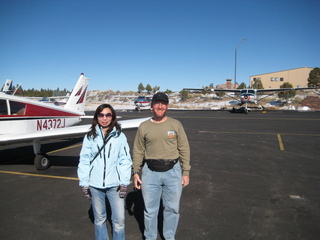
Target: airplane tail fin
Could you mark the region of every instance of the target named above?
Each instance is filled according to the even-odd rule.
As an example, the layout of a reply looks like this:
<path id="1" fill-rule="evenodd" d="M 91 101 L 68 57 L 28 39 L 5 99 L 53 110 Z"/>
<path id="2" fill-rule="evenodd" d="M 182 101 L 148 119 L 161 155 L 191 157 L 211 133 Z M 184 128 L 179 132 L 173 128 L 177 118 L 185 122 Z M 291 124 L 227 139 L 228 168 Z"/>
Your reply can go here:
<path id="1" fill-rule="evenodd" d="M 12 83 L 13 81 L 9 79 L 7 79 L 2 89 L 2 92 L 6 93 L 11 92 L 13 92 L 13 88 Z"/>
<path id="2" fill-rule="evenodd" d="M 84 75 L 82 72 L 81 74 L 64 108 L 71 110 L 79 111 L 84 113 L 86 99 L 86 95 L 88 87 L 88 84 L 89 78 L 84 77 Z"/>

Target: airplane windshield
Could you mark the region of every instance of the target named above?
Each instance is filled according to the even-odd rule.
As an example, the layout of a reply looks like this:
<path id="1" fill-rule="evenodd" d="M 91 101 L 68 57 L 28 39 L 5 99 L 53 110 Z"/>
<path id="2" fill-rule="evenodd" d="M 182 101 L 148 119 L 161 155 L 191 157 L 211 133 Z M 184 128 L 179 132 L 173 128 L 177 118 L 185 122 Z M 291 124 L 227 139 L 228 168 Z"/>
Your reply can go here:
<path id="1" fill-rule="evenodd" d="M 247 93 L 255 95 L 253 94 L 255 94 L 255 90 L 251 89 L 244 89 L 239 92 L 242 94 L 246 94 Z"/>

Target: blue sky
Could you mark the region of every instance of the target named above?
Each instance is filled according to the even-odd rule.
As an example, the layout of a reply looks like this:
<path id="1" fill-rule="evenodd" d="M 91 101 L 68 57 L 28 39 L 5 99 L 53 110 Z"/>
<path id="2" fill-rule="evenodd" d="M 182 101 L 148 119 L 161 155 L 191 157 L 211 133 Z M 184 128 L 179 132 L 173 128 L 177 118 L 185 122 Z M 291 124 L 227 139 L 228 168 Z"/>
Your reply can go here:
<path id="1" fill-rule="evenodd" d="M 24 89 L 34 88 L 65 89 L 72 89 L 81 72 L 90 78 L 89 90 L 105 90 L 136 91 L 139 84 L 159 86 L 162 91 L 168 90 L 179 91 L 185 87 L 195 88 L 204 86 L 222 84 L 228 78 L 234 79 L 235 61 L 235 50 L 237 46 L 237 83 L 245 82 L 248 86 L 250 76 L 260 74 L 302 67 L 320 67 L 320 33 L 319 29 L 320 17 L 319 13 L 320 7 L 318 0 L 226 0 L 222 1 L 208 0 L 43 0 L 0 0 L 0 83 L 12 78 L 15 85 L 21 83 Z"/>

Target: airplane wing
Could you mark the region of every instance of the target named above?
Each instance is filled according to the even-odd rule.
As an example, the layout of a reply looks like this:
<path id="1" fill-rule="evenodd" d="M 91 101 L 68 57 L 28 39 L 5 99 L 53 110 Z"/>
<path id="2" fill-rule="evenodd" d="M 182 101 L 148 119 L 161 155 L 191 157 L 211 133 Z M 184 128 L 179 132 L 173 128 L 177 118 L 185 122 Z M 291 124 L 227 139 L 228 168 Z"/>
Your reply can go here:
<path id="1" fill-rule="evenodd" d="M 241 91 L 241 89 L 214 89 L 214 92 L 231 92 L 236 93 Z"/>
<path id="2" fill-rule="evenodd" d="M 240 92 L 241 89 L 219 89 L 203 88 L 198 88 L 200 89 L 192 88 L 183 88 L 183 90 L 190 91 L 205 91 L 220 92 L 232 92 L 237 93 L 235 92 Z"/>
<path id="3" fill-rule="evenodd" d="M 287 88 L 269 89 L 251 89 L 254 90 L 257 92 L 274 92 L 296 90 L 312 90 L 319 89 L 319 87 L 312 88 L 308 87 L 310 88 Z M 240 91 L 245 89 L 217 89 L 202 88 L 198 89 L 192 88 L 185 88 L 182 90 L 192 91 L 190 90 L 197 91 L 206 91 L 210 90 L 214 92 L 228 92 L 239 93 L 242 92 Z M 249 88 L 248 90 L 250 90 Z"/>
<path id="4" fill-rule="evenodd" d="M 66 138 L 76 137 L 80 137 L 85 135 L 89 130 L 91 124 L 85 124 L 87 125 L 82 125 L 63 128 L 57 129 L 53 129 L 49 130 L 23 134 L 12 134 L 0 135 L 0 145 L 8 145 L 18 143 L 29 143 L 35 140 L 46 140 Z M 129 129 L 136 128 L 144 121 L 145 121 L 151 118 L 141 118 L 137 119 L 123 120 L 117 122 L 121 125 L 122 129 Z"/>
<path id="5" fill-rule="evenodd" d="M 300 90 L 311 90 L 320 89 L 318 88 L 279 88 L 277 89 L 256 89 L 257 92 L 278 92 L 285 91 Z"/>

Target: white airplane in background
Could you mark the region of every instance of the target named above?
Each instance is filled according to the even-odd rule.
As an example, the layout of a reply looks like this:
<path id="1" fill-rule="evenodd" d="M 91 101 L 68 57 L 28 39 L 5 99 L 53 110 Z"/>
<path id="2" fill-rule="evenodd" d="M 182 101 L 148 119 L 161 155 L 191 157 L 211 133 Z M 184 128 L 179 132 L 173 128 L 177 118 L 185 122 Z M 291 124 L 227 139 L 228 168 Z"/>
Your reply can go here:
<path id="1" fill-rule="evenodd" d="M 288 91 L 297 90 L 314 90 L 319 88 L 288 88 L 268 89 L 212 89 L 206 88 L 200 89 L 184 88 L 183 90 L 189 91 L 193 90 L 194 91 L 208 91 L 208 90 L 212 92 L 225 92 L 236 93 L 240 94 L 240 99 L 238 99 L 239 103 L 238 105 L 241 106 L 245 104 L 244 111 L 246 113 L 248 113 L 249 109 L 248 104 L 254 104 L 258 105 L 258 102 L 263 99 L 269 96 L 274 94 L 276 92 Z M 261 98 L 258 98 L 258 93 L 262 93 L 265 92 L 270 92 L 272 93 L 267 95 Z M 227 95 L 230 97 L 235 99 L 233 96 Z M 263 108 L 260 106 L 259 104 L 259 108 Z"/>
<path id="2" fill-rule="evenodd" d="M 136 104 L 135 110 L 139 111 L 143 109 L 149 109 L 150 111 L 151 106 L 151 102 L 150 98 L 146 98 L 145 96 L 139 96 L 134 102 L 135 106 Z"/>
<path id="3" fill-rule="evenodd" d="M 32 143 L 34 152 L 36 154 L 34 162 L 35 166 L 38 170 L 42 170 L 47 169 L 50 165 L 50 161 L 45 153 L 41 152 L 41 140 L 49 140 L 73 137 L 78 137 L 82 136 L 89 131 L 91 124 L 76 126 L 72 126 L 81 122 L 82 118 L 86 118 L 84 111 L 85 106 L 85 102 L 89 79 L 81 74 L 66 104 L 62 107 L 44 103 L 38 101 L 10 95 L 0 92 L 0 146 L 11 147 L 14 145 L 24 143 Z M 128 128 L 136 128 L 144 121 L 148 118 L 141 118 L 139 119 L 125 120 L 119 121 L 123 129 Z"/>

